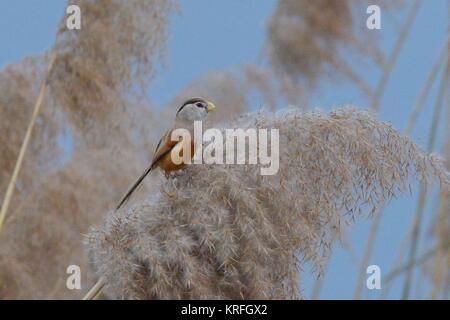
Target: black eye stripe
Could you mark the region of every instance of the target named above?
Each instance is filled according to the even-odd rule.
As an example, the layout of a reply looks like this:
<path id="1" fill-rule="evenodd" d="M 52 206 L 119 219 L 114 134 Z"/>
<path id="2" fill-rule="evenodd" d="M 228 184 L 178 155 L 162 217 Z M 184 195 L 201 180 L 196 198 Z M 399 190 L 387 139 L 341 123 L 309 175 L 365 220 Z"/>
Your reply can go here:
<path id="1" fill-rule="evenodd" d="M 177 115 L 186 105 L 193 104 L 197 106 L 197 107 L 201 107 L 207 109 L 206 103 L 205 103 L 203 99 L 197 98 L 193 98 L 191 99 L 186 101 L 180 108 L 177 112 Z M 200 106 L 198 105 L 199 103 L 200 105 Z"/>

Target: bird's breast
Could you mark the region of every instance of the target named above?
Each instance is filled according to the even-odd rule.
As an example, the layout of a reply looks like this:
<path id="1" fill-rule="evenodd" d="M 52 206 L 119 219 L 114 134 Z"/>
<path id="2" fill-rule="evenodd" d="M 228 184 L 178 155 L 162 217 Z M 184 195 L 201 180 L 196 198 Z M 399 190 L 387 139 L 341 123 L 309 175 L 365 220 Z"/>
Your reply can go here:
<path id="1" fill-rule="evenodd" d="M 183 140 L 179 142 L 159 161 L 158 166 L 167 173 L 168 172 L 176 171 L 184 168 L 188 164 L 189 164 L 193 157 L 195 152 L 195 145 L 193 140 L 191 141 Z M 189 162 L 184 161 L 184 153 L 186 149 L 191 153 L 187 155 L 189 159 Z M 176 156 L 179 157 L 182 163 L 174 163 L 172 158 Z"/>

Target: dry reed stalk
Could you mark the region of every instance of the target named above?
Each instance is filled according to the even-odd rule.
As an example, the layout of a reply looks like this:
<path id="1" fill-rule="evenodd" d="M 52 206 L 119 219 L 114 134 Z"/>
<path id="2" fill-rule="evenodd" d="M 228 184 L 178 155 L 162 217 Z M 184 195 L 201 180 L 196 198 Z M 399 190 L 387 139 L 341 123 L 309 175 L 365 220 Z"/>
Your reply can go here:
<path id="1" fill-rule="evenodd" d="M 441 66 L 445 64 L 446 59 L 448 59 L 448 46 L 450 38 L 447 38 L 447 40 L 443 47 L 439 56 L 432 68 L 423 87 L 417 100 L 416 101 L 413 109 L 409 116 L 406 128 L 405 129 L 405 133 L 409 135 L 412 131 L 417 120 L 417 118 L 423 106 L 431 88 L 434 81 L 438 73 Z"/>
<path id="2" fill-rule="evenodd" d="M 442 294 L 442 299 L 446 299 L 445 292 L 449 292 L 449 276 L 450 272 L 448 267 L 450 263 L 449 252 L 445 247 L 445 246 L 449 239 L 449 225 L 448 213 L 450 210 L 450 197 L 443 192 L 439 193 L 438 213 L 435 224 L 434 230 L 440 250 L 435 258 L 432 277 L 433 284 L 431 294 L 431 298 L 434 299 L 438 298 L 439 292 L 440 290 Z M 444 143 L 444 151 L 447 161 L 447 169 L 450 169 L 450 94 L 447 90 L 446 101 L 446 115 L 444 118 L 448 120 L 445 123 L 445 129 L 444 134 L 445 138 Z M 450 57 L 447 53 L 447 59 L 450 59 Z M 449 45 L 448 49 L 450 49 L 450 41 Z"/>
<path id="3" fill-rule="evenodd" d="M 405 130 L 405 134 L 409 135 L 411 132 L 417 119 L 418 114 L 424 104 L 429 91 L 440 66 L 447 56 L 446 53 L 448 50 L 448 45 L 450 38 L 448 38 L 436 62 L 433 66 L 423 88 L 422 89 L 420 94 L 408 119 L 408 122 Z M 366 266 L 371 253 L 376 236 L 374 235 L 378 232 L 379 220 L 381 220 L 383 210 L 380 210 L 372 224 L 365 250 L 364 256 L 360 264 L 360 272 L 356 286 L 354 298 L 358 299 L 360 295 L 363 278 L 363 273 L 364 266 Z M 381 84 L 381 81 L 387 81 L 383 77 L 377 87 L 386 86 Z M 413 23 L 407 19 L 406 25 Z M 410 14 L 414 14 L 415 9 Z"/>
<path id="4" fill-rule="evenodd" d="M 54 53 L 50 59 L 41 88 L 34 107 L 32 116 L 29 123 L 24 139 L 22 143 L 18 157 L 9 183 L 7 189 L 0 211 L 0 231 L 1 231 L 14 191 L 19 173 L 22 166 L 23 161 L 31 136 L 35 123 L 40 111 L 46 92 L 48 85 L 48 80 L 53 69 L 54 64 L 56 57 Z"/>
<path id="5" fill-rule="evenodd" d="M 432 248 L 428 250 L 419 257 L 415 259 L 412 265 L 408 262 L 398 266 L 389 272 L 384 278 L 383 282 L 383 286 L 387 286 L 389 284 L 397 277 L 407 272 L 412 268 L 422 265 L 426 262 L 431 258 L 437 255 L 440 250 L 448 251 L 450 247 L 450 242 L 442 246 L 437 245 Z"/>
<path id="6" fill-rule="evenodd" d="M 445 211 L 446 209 L 447 195 L 440 193 L 439 198 L 439 204 L 437 221 L 438 245 L 438 249 L 432 277 L 433 284 L 431 292 L 431 299 L 436 300 L 439 293 L 440 288 L 439 284 L 441 284 L 444 280 L 445 267 L 439 262 L 440 255 L 445 256 L 447 252 L 444 241 L 448 230 L 445 221 L 445 215 L 449 213 Z"/>
<path id="7" fill-rule="evenodd" d="M 83 298 L 82 300 L 95 300 L 101 293 L 105 285 L 105 282 L 103 278 L 100 278 L 96 283 Z"/>
<path id="8" fill-rule="evenodd" d="M 397 60 L 399 54 L 405 40 L 414 21 L 420 7 L 420 0 L 416 0 L 411 9 L 401 29 L 396 41 L 394 48 L 384 69 L 381 77 L 376 87 L 374 95 L 372 99 L 371 108 L 378 111 L 380 100 L 386 87 L 388 80 Z M 372 223 L 365 248 L 363 257 L 360 263 L 357 281 L 355 286 L 354 299 L 360 299 L 366 267 L 372 253 L 376 236 L 383 212 L 381 208 L 377 213 Z"/>
<path id="9" fill-rule="evenodd" d="M 445 62 L 448 57 L 448 47 L 450 39 L 448 36 L 447 41 L 442 49 L 440 54 L 433 66 L 421 91 L 416 101 L 413 109 L 408 118 L 407 126 L 405 128 L 405 134 L 409 135 L 412 131 L 417 120 L 418 115 L 423 106 L 439 70 L 442 64 L 445 64 Z M 391 270 L 397 270 L 400 266 L 402 256 L 405 252 L 407 240 L 411 238 L 413 233 L 414 223 L 411 223 L 409 230 L 406 236 L 403 240 L 398 254 L 397 254 L 392 267 L 391 266 Z M 388 289 L 383 291 L 383 296 L 387 296 L 388 292 Z"/>
<path id="10" fill-rule="evenodd" d="M 421 0 L 415 0 L 411 8 L 404 25 L 401 29 L 393 50 L 390 55 L 386 66 L 374 94 L 375 98 L 370 109 L 379 110 L 380 100 L 385 90 L 392 69 L 396 63 L 398 56 L 403 45 L 408 35 L 414 21 L 420 8 L 421 4 Z"/>
<path id="11" fill-rule="evenodd" d="M 118 170 L 125 176 L 133 177 L 147 156 L 142 150 L 154 148 L 151 144 L 146 148 L 141 147 L 149 136 L 151 115 L 145 105 L 139 105 L 131 98 L 130 91 L 153 76 L 157 59 L 163 58 L 167 24 L 174 2 L 159 0 L 80 0 L 70 2 L 81 6 L 83 13 L 83 28 L 78 32 L 70 32 L 64 28 L 64 23 L 60 24 L 54 52 L 57 56 L 48 84 L 49 88 L 42 111 L 50 109 L 56 112 L 58 124 L 68 129 L 74 146 L 70 159 L 62 161 L 60 157 L 52 156 L 52 170 L 44 172 L 35 168 L 36 163 L 45 162 L 48 148 L 55 145 L 53 138 L 62 132 L 57 130 L 50 138 L 46 131 L 48 124 L 46 116 L 40 117 L 33 134 L 43 131 L 42 146 L 32 138 L 25 158 L 19 183 L 22 192 L 14 192 L 30 201 L 15 208 L 15 196 L 10 207 L 23 211 L 9 221 L 10 213 L 5 220 L 12 222 L 2 230 L 0 245 L 0 296 L 18 299 L 45 298 L 52 294 L 56 298 L 74 298 L 74 293 L 56 285 L 56 278 L 64 276 L 65 267 L 74 261 L 83 269 L 86 282 L 94 282 L 86 258 L 80 251 L 82 245 L 81 234 L 86 232 L 89 225 L 97 223 L 118 191 L 123 189 L 128 182 L 116 175 Z M 23 115 L 30 109 L 21 108 L 35 103 L 34 99 L 24 99 L 24 83 L 32 83 L 30 91 L 39 85 L 34 74 L 25 73 L 16 86 L 8 77 L 11 70 L 15 72 L 15 64 L 2 71 L 0 81 L 1 105 L 6 101 L 16 111 L 5 113 L 14 121 L 16 113 Z M 7 154 L 2 154 L 2 177 L 9 166 L 11 155 L 15 155 L 15 148 L 10 146 L 12 138 L 8 137 Z M 9 125 L 12 121 L 1 126 L 2 131 L 17 133 L 21 127 Z M 34 173 L 23 177 L 26 168 Z M 23 100 L 8 96 L 9 91 Z M 42 77 L 43 71 L 39 69 L 35 73 Z M 35 197 L 26 197 L 36 190 Z M 27 92 L 26 98 L 33 95 Z M 52 250 L 48 250 L 50 242 Z"/>
<path id="12" fill-rule="evenodd" d="M 359 300 L 361 297 L 362 288 L 363 288 L 362 284 L 365 278 L 366 271 L 369 259 L 373 250 L 374 245 L 377 231 L 380 223 L 382 214 L 382 210 L 378 210 L 374 215 L 373 221 L 371 227 L 364 252 L 364 254 L 361 260 L 358 272 L 358 276 L 357 281 L 355 286 L 355 290 L 353 298 L 355 300 Z"/>
<path id="13" fill-rule="evenodd" d="M 413 223 L 412 239 L 410 249 L 408 261 L 408 265 L 411 266 L 407 271 L 402 296 L 403 299 L 408 299 L 410 292 L 412 277 L 412 268 L 417 254 L 419 238 L 421 227 L 427 191 L 425 185 L 421 184 L 419 197 L 418 199 L 415 217 Z M 445 69 L 443 73 L 438 94 L 434 108 L 427 146 L 428 153 L 433 150 L 437 133 L 437 128 L 439 123 L 441 110 L 443 109 L 443 103 L 447 90 L 448 80 L 449 63 L 447 62 Z"/>
<path id="14" fill-rule="evenodd" d="M 410 229 L 406 237 L 403 238 L 396 253 L 396 255 L 390 268 L 390 272 L 400 267 L 402 260 L 407 248 L 407 244 L 411 236 L 412 230 L 412 226 L 410 226 Z M 385 300 L 389 293 L 391 287 L 390 287 L 389 283 L 387 283 L 383 285 L 384 290 L 381 293 L 380 298 L 384 300 Z"/>

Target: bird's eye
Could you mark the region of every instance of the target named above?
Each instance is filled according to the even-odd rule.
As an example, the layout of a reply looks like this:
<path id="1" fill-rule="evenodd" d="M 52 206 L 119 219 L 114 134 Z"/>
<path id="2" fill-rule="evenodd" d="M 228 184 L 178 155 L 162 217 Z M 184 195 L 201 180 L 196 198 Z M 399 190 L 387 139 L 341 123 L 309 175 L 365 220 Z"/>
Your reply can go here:
<path id="1" fill-rule="evenodd" d="M 203 108 L 205 106 L 201 103 L 199 102 L 195 104 L 197 105 L 196 106 L 200 108 Z"/>

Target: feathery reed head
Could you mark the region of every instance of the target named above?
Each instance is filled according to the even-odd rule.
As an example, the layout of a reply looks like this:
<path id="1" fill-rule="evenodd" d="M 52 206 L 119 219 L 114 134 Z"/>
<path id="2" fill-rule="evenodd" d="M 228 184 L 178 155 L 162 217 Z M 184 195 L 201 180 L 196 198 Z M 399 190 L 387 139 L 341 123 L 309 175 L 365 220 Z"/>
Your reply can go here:
<path id="1" fill-rule="evenodd" d="M 163 183 L 155 181 L 159 190 L 149 195 L 148 200 L 130 209 L 111 213 L 102 227 L 91 232 L 87 242 L 90 255 L 98 274 L 106 279 L 108 293 L 112 298 L 143 299 L 217 298 L 222 299 L 299 298 L 298 271 L 308 261 L 320 272 L 322 264 L 329 255 L 330 247 L 344 220 L 352 221 L 358 214 L 370 212 L 399 192 L 407 191 L 412 178 L 426 180 L 429 175 L 437 175 L 448 192 L 450 174 L 443 169 L 441 161 L 433 156 L 423 154 L 409 138 L 400 134 L 389 125 L 373 119 L 368 113 L 351 108 L 333 110 L 328 114 L 319 111 L 304 113 L 294 110 L 273 115 L 262 113 L 245 115 L 227 127 L 278 128 L 280 133 L 280 166 L 277 176 L 263 176 L 259 175 L 259 165 L 191 165 L 178 177 Z"/>

